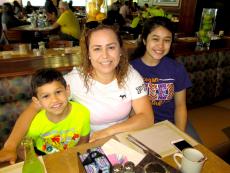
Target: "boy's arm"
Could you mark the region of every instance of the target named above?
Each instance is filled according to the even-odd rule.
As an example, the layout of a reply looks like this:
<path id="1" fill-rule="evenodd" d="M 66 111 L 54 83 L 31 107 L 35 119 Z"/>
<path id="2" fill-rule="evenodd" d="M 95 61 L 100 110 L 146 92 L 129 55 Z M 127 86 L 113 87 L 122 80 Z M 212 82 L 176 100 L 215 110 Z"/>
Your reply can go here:
<path id="1" fill-rule="evenodd" d="M 11 164 L 15 163 L 17 156 L 16 152 L 17 148 L 17 147 L 20 143 L 22 139 L 25 135 L 34 117 L 40 109 L 35 103 L 31 102 L 30 104 L 19 117 L 17 120 L 15 125 L 9 137 L 5 143 L 3 148 L 0 151 L 0 162 L 5 161 L 10 161 Z"/>
<path id="2" fill-rule="evenodd" d="M 84 143 L 88 143 L 89 141 L 89 135 L 85 136 L 81 136 L 79 141 L 78 144 L 79 145 Z"/>
<path id="3" fill-rule="evenodd" d="M 14 164 L 17 158 L 17 153 L 16 149 L 12 149 L 12 150 L 10 149 L 4 148 L 0 150 L 0 162 L 9 161 L 10 164 Z"/>

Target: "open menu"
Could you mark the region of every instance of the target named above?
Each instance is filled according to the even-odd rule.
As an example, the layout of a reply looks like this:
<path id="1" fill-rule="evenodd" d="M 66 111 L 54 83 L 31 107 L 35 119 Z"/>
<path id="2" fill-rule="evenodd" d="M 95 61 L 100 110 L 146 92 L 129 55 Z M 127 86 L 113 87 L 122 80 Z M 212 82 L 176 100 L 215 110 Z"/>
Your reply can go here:
<path id="1" fill-rule="evenodd" d="M 174 141 L 180 139 L 184 139 L 193 146 L 194 146 L 198 144 L 195 140 L 185 133 L 178 129 L 175 125 L 170 122 L 166 120 L 161 122 L 160 122 L 153 125 L 152 127 L 142 130 L 124 133 L 116 135 L 117 139 L 122 143 L 142 153 L 144 152 L 138 147 L 128 141 L 127 138 L 128 134 L 132 135 L 135 138 L 143 143 L 148 147 L 159 154 L 163 157 L 165 157 L 174 153 L 178 151 L 176 149 L 171 143 L 171 141 Z"/>

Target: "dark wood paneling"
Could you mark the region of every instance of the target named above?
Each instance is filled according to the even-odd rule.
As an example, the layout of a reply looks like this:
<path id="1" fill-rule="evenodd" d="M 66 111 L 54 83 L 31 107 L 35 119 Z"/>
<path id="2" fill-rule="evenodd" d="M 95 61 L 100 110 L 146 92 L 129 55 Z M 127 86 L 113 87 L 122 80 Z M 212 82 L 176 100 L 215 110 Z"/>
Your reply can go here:
<path id="1" fill-rule="evenodd" d="M 162 8 L 168 12 L 172 13 L 174 15 L 179 17 L 179 24 L 178 22 L 176 29 L 177 27 L 176 32 L 185 33 L 189 35 L 194 35 L 195 18 L 197 2 L 199 0 L 181 0 L 181 2 L 180 6 L 176 7 L 166 7 L 162 6 Z"/>
<path id="2" fill-rule="evenodd" d="M 178 32 L 181 32 L 189 34 L 193 34 L 194 32 L 195 17 L 196 9 L 197 0 L 182 0 L 181 5 L 179 20 Z"/>

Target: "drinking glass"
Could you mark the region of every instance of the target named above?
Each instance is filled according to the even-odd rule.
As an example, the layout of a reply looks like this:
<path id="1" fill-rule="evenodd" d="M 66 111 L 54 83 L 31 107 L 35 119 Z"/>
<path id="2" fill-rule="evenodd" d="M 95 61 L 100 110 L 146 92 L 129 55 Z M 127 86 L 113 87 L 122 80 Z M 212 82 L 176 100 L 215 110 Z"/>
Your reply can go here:
<path id="1" fill-rule="evenodd" d="M 200 25 L 199 32 L 198 30 L 196 37 L 197 35 L 197 46 L 201 48 L 204 48 L 209 49 L 210 47 L 211 37 L 212 37 L 215 26 L 217 11 L 219 9 L 211 8 L 204 8 L 202 12 L 201 20 Z"/>

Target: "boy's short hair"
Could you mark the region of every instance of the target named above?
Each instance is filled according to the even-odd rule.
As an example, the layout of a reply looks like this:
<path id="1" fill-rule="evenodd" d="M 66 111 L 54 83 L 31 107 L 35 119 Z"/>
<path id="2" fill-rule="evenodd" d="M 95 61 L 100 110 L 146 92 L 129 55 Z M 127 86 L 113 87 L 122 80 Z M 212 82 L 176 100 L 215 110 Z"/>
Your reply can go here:
<path id="1" fill-rule="evenodd" d="M 52 68 L 45 68 L 43 69 L 37 70 L 33 75 L 31 81 L 31 83 L 32 95 L 36 97 L 37 95 L 37 88 L 49 83 L 53 82 L 54 81 L 58 81 L 66 88 L 67 85 L 65 79 L 63 77 L 62 73 Z"/>

